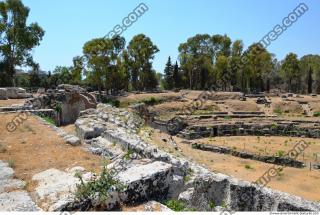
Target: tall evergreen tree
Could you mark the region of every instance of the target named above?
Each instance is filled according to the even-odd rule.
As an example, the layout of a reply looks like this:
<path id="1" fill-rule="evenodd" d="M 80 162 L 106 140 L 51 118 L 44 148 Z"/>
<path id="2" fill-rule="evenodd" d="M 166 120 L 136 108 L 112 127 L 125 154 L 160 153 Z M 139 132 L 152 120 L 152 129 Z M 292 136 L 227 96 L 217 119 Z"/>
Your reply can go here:
<path id="1" fill-rule="evenodd" d="M 170 55 L 166 64 L 166 66 L 164 70 L 166 84 L 165 88 L 169 90 L 173 89 L 174 87 L 173 71 L 173 67 L 171 62 L 171 58 Z"/>
<path id="2" fill-rule="evenodd" d="M 182 86 L 181 83 L 182 85 L 181 80 L 182 82 L 181 77 L 180 70 L 177 60 L 173 68 L 173 76 L 174 88 L 179 88 Z"/>

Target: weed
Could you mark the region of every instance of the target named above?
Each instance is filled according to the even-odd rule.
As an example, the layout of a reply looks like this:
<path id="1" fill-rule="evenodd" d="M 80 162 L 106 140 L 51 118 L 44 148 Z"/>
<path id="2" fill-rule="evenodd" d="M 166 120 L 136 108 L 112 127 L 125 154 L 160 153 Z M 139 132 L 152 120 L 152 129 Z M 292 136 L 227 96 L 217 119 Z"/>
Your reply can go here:
<path id="1" fill-rule="evenodd" d="M 153 97 L 150 97 L 152 98 L 143 101 L 146 105 L 151 106 L 157 105 L 158 104 L 162 102 L 160 100 Z"/>
<path id="2" fill-rule="evenodd" d="M 245 168 L 249 170 L 252 169 L 254 169 L 249 165 L 248 164 L 244 166 L 246 167 Z"/>
<path id="3" fill-rule="evenodd" d="M 176 212 L 186 211 L 186 206 L 184 202 L 177 200 L 169 200 L 164 203 L 168 208 L 169 208 Z"/>
<path id="4" fill-rule="evenodd" d="M 277 107 L 279 108 L 275 108 L 274 110 L 274 113 L 278 115 L 282 115 L 283 114 L 281 108 Z"/>
<path id="5" fill-rule="evenodd" d="M 102 172 L 99 177 L 97 177 L 88 182 L 84 182 L 81 174 L 80 173 L 76 173 L 75 177 L 76 177 L 80 180 L 80 184 L 77 184 L 76 189 L 75 195 L 75 199 L 80 202 L 82 201 L 89 200 L 94 200 L 98 197 L 98 201 L 102 206 L 109 196 L 110 191 L 123 191 L 125 187 L 116 179 L 115 178 L 115 172 L 109 172 L 106 167 L 104 167 Z"/>
<path id="6" fill-rule="evenodd" d="M 1 144 L 0 145 L 0 153 L 4 153 L 7 152 L 7 147 Z"/>
<path id="7" fill-rule="evenodd" d="M 215 203 L 212 201 L 209 202 L 209 207 L 211 210 L 215 208 Z"/>
<path id="8" fill-rule="evenodd" d="M 279 157 L 283 157 L 285 154 L 286 153 L 282 150 L 278 150 L 280 151 L 277 151 L 276 156 Z"/>
<path id="9" fill-rule="evenodd" d="M 127 152 L 124 157 L 126 159 L 124 160 L 129 160 L 131 155 L 133 154 L 133 150 L 129 148 L 127 151 Z"/>
<path id="10" fill-rule="evenodd" d="M 8 164 L 10 168 L 15 168 L 16 166 L 15 161 L 14 160 L 10 160 L 9 159 Z"/>
<path id="11" fill-rule="evenodd" d="M 314 117 L 320 117 L 320 110 L 319 112 L 315 112 L 314 115 Z"/>
<path id="12" fill-rule="evenodd" d="M 49 117 L 43 116 L 45 117 L 42 117 L 46 122 L 52 125 L 56 125 L 55 121 L 51 118 Z"/>

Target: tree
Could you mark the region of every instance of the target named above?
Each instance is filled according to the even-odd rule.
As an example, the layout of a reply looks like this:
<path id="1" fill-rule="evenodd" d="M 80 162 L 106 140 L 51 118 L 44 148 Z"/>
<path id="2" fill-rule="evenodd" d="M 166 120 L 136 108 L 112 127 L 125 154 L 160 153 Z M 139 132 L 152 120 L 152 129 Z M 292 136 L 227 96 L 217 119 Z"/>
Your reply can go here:
<path id="1" fill-rule="evenodd" d="M 241 89 L 241 79 L 243 72 L 242 68 L 243 66 L 241 61 L 243 49 L 243 43 L 241 40 L 237 40 L 233 42 L 231 52 L 230 61 L 229 59 L 230 65 L 230 82 L 233 89 L 233 90 L 237 90 Z"/>
<path id="2" fill-rule="evenodd" d="M 151 39 L 143 34 L 140 34 L 133 37 L 128 46 L 129 62 L 130 70 L 131 74 L 132 88 L 135 90 L 148 90 L 153 89 L 157 87 L 158 83 L 156 83 L 156 73 L 152 69 L 152 61 L 155 55 L 159 50 L 157 46 L 152 43 Z"/>
<path id="3" fill-rule="evenodd" d="M 72 68 L 70 67 L 62 66 L 58 66 L 54 69 L 53 74 L 54 87 L 55 86 L 57 86 L 61 84 L 71 84 L 72 78 L 71 72 Z"/>
<path id="4" fill-rule="evenodd" d="M 84 71 L 84 65 L 83 58 L 79 56 L 77 56 L 73 58 L 73 65 L 70 72 L 71 74 L 71 84 L 79 85 L 81 84 L 83 69 Z"/>
<path id="5" fill-rule="evenodd" d="M 227 88 L 230 84 L 230 78 L 231 78 L 228 67 L 228 58 L 225 56 L 221 55 L 219 56 L 218 57 L 216 63 L 216 68 L 218 79 L 223 90 L 226 91 L 227 91 Z"/>
<path id="6" fill-rule="evenodd" d="M 313 91 L 313 86 L 312 88 L 313 84 L 313 76 L 312 78 L 313 74 L 312 68 L 311 65 L 308 73 L 307 83 L 308 87 L 308 94 L 311 94 Z"/>
<path id="7" fill-rule="evenodd" d="M 287 90 L 290 92 L 297 92 L 300 90 L 301 86 L 301 74 L 300 70 L 299 61 L 297 55 L 293 53 L 289 53 L 285 58 L 281 66 L 282 76 L 286 82 L 287 84 Z"/>
<path id="8" fill-rule="evenodd" d="M 0 47 L 2 67 L 2 75 L 6 76 L 5 80 L 8 85 L 14 85 L 13 80 L 15 73 L 15 68 L 18 66 L 31 66 L 35 65 L 31 52 L 34 47 L 39 45 L 41 40 L 44 35 L 44 30 L 36 23 L 32 23 L 27 26 L 27 19 L 29 15 L 29 8 L 23 5 L 22 0 L 7 0 L 0 3 Z"/>
<path id="9" fill-rule="evenodd" d="M 166 66 L 164 70 L 165 80 L 165 88 L 169 90 L 173 89 L 175 87 L 173 73 L 173 67 L 172 65 L 170 55 L 166 64 Z"/>
<path id="10" fill-rule="evenodd" d="M 308 88 L 308 79 L 310 80 L 310 70 L 312 70 L 312 77 L 311 77 L 313 81 L 312 90 L 312 92 L 315 92 L 320 93 L 320 56 L 318 55 L 304 55 L 300 60 L 300 69 L 303 77 L 305 77 L 307 87 L 305 88 Z"/>
<path id="11" fill-rule="evenodd" d="M 243 90 L 244 92 L 248 91 L 252 91 L 256 92 L 258 91 L 262 92 L 265 90 L 266 84 L 268 81 L 269 75 L 271 72 L 273 67 L 272 60 L 272 55 L 259 43 L 254 43 L 245 51 L 243 55 L 247 62 L 244 65 L 242 69 L 244 70 L 243 75 Z"/>
<path id="12" fill-rule="evenodd" d="M 173 76 L 174 88 L 179 88 L 183 85 L 181 85 L 182 80 L 181 77 L 180 70 L 177 60 L 173 68 Z"/>

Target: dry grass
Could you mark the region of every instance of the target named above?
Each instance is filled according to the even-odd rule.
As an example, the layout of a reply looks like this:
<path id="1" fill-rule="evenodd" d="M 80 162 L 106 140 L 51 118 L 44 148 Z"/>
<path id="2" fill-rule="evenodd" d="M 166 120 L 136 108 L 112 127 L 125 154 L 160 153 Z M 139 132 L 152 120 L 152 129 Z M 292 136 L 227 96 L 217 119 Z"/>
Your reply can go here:
<path id="1" fill-rule="evenodd" d="M 25 104 L 23 103 L 27 100 L 25 99 L 10 99 L 6 100 L 0 100 L 0 107 L 5 107 L 13 105 L 21 104 Z"/>
<path id="2" fill-rule="evenodd" d="M 54 168 L 62 170 L 76 166 L 81 166 L 90 171 L 99 171 L 102 162 L 101 158 L 83 150 L 81 147 L 74 147 L 66 144 L 63 139 L 58 136 L 55 131 L 39 122 L 37 118 L 31 117 L 22 124 L 15 132 L 11 133 L 6 130 L 6 123 L 10 121 L 16 116 L 13 114 L 0 114 L 0 136 L 2 137 L 1 144 L 2 146 L 6 147 L 7 151 L 3 153 L 0 153 L 0 160 L 4 160 L 5 162 L 14 161 L 15 169 L 15 174 L 17 178 L 24 180 L 31 186 L 31 179 L 33 175 L 51 168 Z"/>
<path id="3" fill-rule="evenodd" d="M 153 142 L 155 144 L 160 148 L 177 156 L 183 156 L 205 166 L 214 172 L 224 173 L 241 179 L 254 182 L 266 173 L 267 170 L 273 167 L 273 165 L 261 162 L 243 159 L 229 155 L 220 154 L 209 152 L 192 149 L 191 145 L 184 143 L 183 139 L 175 137 L 174 138 L 178 145 L 179 150 L 175 150 L 174 147 L 164 142 L 162 139 L 169 139 L 170 136 L 154 129 L 151 133 Z M 320 186 L 314 186 L 319 183 L 320 177 L 320 171 L 315 170 L 311 171 L 307 168 L 301 169 L 286 167 L 282 174 L 272 179 L 268 186 L 268 187 L 295 195 L 300 196 L 309 200 L 318 201 L 320 200 Z M 237 144 L 239 137 L 230 137 L 230 143 Z M 270 137 L 264 140 L 264 136 L 260 141 L 270 141 L 270 138 L 274 138 L 277 139 L 277 137 Z M 318 143 L 314 147 L 319 147 L 319 141 L 314 140 Z M 292 140 L 293 142 L 301 139 L 297 138 Z M 279 142 L 283 142 L 280 138 Z M 311 149 L 309 153 L 313 153 Z M 246 166 L 251 168 L 249 170 Z"/>

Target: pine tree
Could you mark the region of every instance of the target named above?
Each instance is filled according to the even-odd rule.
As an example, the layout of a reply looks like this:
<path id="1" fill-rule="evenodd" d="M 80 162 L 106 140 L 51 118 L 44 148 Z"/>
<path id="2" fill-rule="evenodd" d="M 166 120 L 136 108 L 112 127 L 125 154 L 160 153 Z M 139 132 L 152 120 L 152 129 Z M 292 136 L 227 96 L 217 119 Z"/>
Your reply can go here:
<path id="1" fill-rule="evenodd" d="M 181 77 L 179 69 L 180 70 L 178 63 L 177 62 L 177 60 L 173 68 L 173 76 L 174 88 L 180 88 L 181 86 Z"/>
<path id="2" fill-rule="evenodd" d="M 171 58 L 170 55 L 166 64 L 166 66 L 164 70 L 166 86 L 164 87 L 169 90 L 170 90 L 174 88 L 173 71 L 173 67 L 171 62 Z"/>

